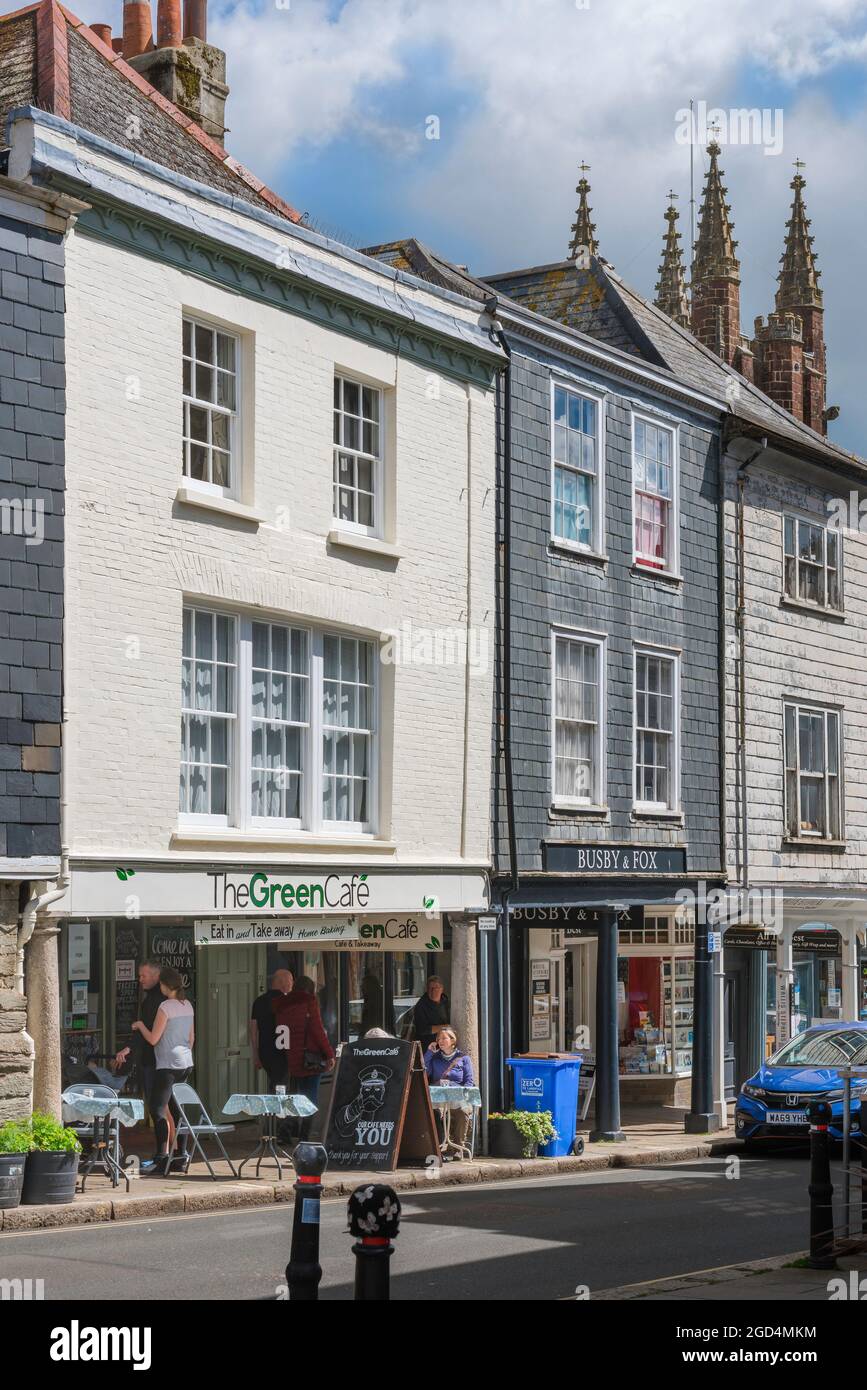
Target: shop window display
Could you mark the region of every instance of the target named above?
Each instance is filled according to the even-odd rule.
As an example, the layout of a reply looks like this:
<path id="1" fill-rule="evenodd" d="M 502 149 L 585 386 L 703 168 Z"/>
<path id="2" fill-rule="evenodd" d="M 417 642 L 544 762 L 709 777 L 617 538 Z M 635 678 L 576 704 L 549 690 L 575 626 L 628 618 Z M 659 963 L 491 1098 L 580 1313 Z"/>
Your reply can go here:
<path id="1" fill-rule="evenodd" d="M 693 1045 L 694 971 L 692 952 L 684 949 L 694 938 L 694 924 L 680 917 L 662 913 L 646 915 L 642 923 L 620 931 L 621 951 L 618 961 L 618 1022 L 620 1042 L 620 1073 L 625 1076 L 686 1075 L 691 1074 Z"/>

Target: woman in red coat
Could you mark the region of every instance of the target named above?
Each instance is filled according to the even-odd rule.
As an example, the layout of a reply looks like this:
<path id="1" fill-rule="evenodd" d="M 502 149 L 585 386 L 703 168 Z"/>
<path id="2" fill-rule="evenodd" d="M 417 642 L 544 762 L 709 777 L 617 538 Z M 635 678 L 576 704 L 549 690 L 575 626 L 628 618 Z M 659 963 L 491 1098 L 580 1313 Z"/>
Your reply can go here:
<path id="1" fill-rule="evenodd" d="M 335 1054 L 323 1026 L 314 983 L 309 977 L 302 977 L 295 982 L 293 990 L 275 1001 L 276 1044 L 279 1049 L 285 1049 L 288 1060 L 288 1090 L 290 1094 L 303 1094 L 317 1105 L 322 1071 L 332 1071 L 335 1064 Z M 309 1121 L 305 1121 L 300 1129 L 302 1139 L 309 1128 Z"/>

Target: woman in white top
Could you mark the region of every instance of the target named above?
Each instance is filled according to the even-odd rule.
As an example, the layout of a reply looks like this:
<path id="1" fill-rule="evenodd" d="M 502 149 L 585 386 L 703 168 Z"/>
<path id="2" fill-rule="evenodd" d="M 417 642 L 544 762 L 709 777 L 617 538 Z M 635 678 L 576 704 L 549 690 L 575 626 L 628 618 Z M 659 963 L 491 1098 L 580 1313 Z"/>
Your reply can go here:
<path id="1" fill-rule="evenodd" d="M 194 1009 L 185 997 L 182 975 L 172 967 L 164 966 L 160 972 L 160 988 L 164 998 L 157 1011 L 153 1027 L 150 1031 L 140 1019 L 132 1025 L 154 1049 L 156 1070 L 150 1105 L 154 1118 L 157 1153 L 151 1171 L 158 1175 L 164 1175 L 169 1171 L 175 1140 L 178 1113 L 172 1097 L 172 1085 L 186 1081 L 193 1064 L 194 1026 Z M 184 1154 L 183 1171 L 189 1166 L 189 1154 Z"/>

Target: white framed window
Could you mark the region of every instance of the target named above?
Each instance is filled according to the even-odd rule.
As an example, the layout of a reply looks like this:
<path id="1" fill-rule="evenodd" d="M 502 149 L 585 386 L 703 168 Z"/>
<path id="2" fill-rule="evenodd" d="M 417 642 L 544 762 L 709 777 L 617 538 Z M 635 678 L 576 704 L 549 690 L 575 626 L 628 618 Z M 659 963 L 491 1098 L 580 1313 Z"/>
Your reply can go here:
<path id="1" fill-rule="evenodd" d="M 602 428 L 603 400 L 554 380 L 552 384 L 552 539 L 557 543 L 579 551 L 601 552 L 602 542 L 603 433 Z"/>
<path id="2" fill-rule="evenodd" d="M 208 489 L 230 496 L 238 490 L 240 436 L 238 414 L 240 357 L 240 340 L 236 335 L 185 315 L 183 319 L 182 442 L 182 463 L 184 477 Z"/>
<path id="3" fill-rule="evenodd" d="M 383 500 L 382 496 L 383 480 L 382 457 L 383 406 L 382 390 L 337 373 L 334 378 L 333 449 L 333 517 L 341 526 L 375 535 L 382 531 Z"/>
<path id="4" fill-rule="evenodd" d="M 842 586 L 841 541 L 839 531 L 807 518 L 784 515 L 784 594 L 788 599 L 836 611 L 843 611 Z"/>
<path id="5" fill-rule="evenodd" d="M 679 806 L 679 657 L 672 653 L 637 647 L 634 653 L 634 757 L 635 774 L 634 799 L 636 809 L 642 811 L 676 811 Z"/>
<path id="6" fill-rule="evenodd" d="M 678 559 L 678 438 L 676 429 L 652 418 L 635 414 L 633 418 L 633 482 L 634 560 L 637 565 L 665 572 L 675 572 Z"/>
<path id="7" fill-rule="evenodd" d="M 235 617 L 205 610 L 185 608 L 183 616 L 181 702 L 180 812 L 187 816 L 221 820 L 227 824 L 233 797 L 234 733 L 237 724 L 237 638 Z"/>
<path id="8" fill-rule="evenodd" d="M 552 762 L 553 803 L 563 807 L 601 806 L 604 802 L 605 652 L 604 638 L 569 632 L 554 632 L 553 637 L 553 735 Z"/>
<path id="9" fill-rule="evenodd" d="M 784 727 L 787 836 L 793 838 L 840 840 L 842 836 L 841 735 L 841 718 L 838 710 L 786 701 L 784 707 Z"/>
<path id="10" fill-rule="evenodd" d="M 251 830 L 264 829 L 371 833 L 375 830 L 378 789 L 377 688 L 374 643 L 363 638 L 190 607 L 184 609 L 182 672 L 182 745 L 180 779 L 180 808 L 182 823 L 204 821 Z"/>

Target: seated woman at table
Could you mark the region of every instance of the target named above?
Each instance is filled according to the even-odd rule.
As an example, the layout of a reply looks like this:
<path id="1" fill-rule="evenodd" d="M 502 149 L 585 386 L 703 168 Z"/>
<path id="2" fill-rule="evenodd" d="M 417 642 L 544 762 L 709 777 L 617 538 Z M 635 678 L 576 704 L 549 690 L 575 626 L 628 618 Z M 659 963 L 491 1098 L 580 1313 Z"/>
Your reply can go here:
<path id="1" fill-rule="evenodd" d="M 425 1053 L 424 1064 L 430 1086 L 452 1085 L 470 1087 L 475 1085 L 473 1066 L 470 1056 L 459 1048 L 456 1032 L 449 1026 L 442 1026 Z M 446 1149 L 460 1149 L 464 1147 L 472 1116 L 472 1106 L 450 1107 L 449 1139 Z M 443 1107 L 436 1107 L 436 1119 L 442 1145 L 444 1135 L 443 1122 Z"/>
<path id="2" fill-rule="evenodd" d="M 143 1164 L 141 1169 L 163 1177 L 170 1169 L 175 1141 L 178 1112 L 172 1097 L 172 1086 L 186 1081 L 193 1065 L 194 1025 L 194 1007 L 186 1000 L 181 973 L 170 967 L 163 966 L 160 971 L 159 983 L 163 1001 L 157 1010 L 153 1028 L 149 1030 L 141 1020 L 136 1020 L 132 1026 L 154 1048 L 155 1074 L 150 1103 L 154 1121 L 157 1153 L 152 1166 Z M 186 1151 L 180 1158 L 181 1171 L 187 1171 L 191 1155 Z"/>

